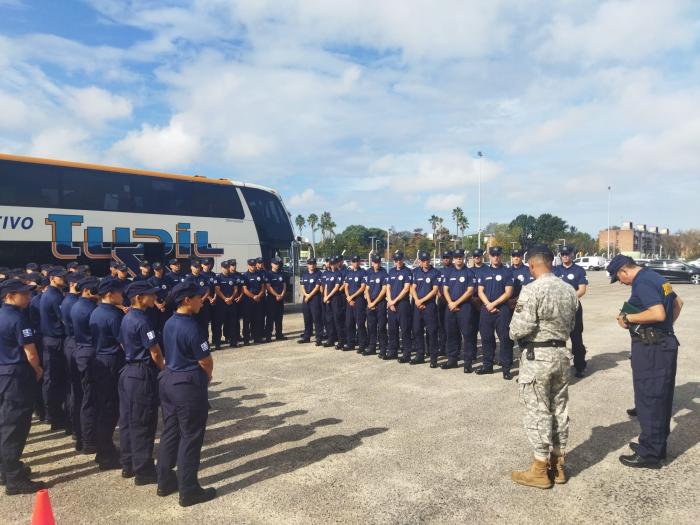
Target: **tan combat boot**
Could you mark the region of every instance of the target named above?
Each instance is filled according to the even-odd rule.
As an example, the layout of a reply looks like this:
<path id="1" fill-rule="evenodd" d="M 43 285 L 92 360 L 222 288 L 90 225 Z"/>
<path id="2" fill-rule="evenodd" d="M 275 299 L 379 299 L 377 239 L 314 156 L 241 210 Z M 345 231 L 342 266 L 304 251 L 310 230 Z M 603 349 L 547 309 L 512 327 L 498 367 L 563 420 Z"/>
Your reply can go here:
<path id="1" fill-rule="evenodd" d="M 548 463 L 546 460 L 542 461 L 543 460 L 534 459 L 530 469 L 526 471 L 513 471 L 511 474 L 512 481 L 519 484 L 538 488 L 547 489 L 551 488 L 553 484 L 548 475 L 547 469 Z"/>
<path id="2" fill-rule="evenodd" d="M 558 455 L 552 454 L 549 464 L 549 468 L 551 472 L 553 479 L 554 483 L 559 484 L 565 484 L 568 480 L 566 474 L 564 465 L 565 461 L 563 455 Z"/>

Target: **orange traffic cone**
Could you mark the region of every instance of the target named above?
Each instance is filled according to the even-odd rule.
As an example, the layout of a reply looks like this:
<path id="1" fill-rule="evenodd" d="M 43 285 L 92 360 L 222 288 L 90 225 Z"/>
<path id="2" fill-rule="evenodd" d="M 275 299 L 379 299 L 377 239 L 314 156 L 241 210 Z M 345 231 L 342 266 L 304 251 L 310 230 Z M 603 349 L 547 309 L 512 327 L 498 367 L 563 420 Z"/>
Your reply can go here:
<path id="1" fill-rule="evenodd" d="M 42 489 L 36 492 L 35 504 L 32 515 L 31 525 L 55 525 L 55 522 L 47 489 Z"/>

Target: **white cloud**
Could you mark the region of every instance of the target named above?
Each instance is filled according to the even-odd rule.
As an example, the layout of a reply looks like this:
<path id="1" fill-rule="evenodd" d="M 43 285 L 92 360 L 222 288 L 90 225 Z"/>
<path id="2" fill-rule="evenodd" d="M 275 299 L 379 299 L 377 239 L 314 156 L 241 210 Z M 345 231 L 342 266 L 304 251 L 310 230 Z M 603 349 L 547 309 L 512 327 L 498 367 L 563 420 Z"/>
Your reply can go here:
<path id="1" fill-rule="evenodd" d="M 93 160 L 95 157 L 88 154 L 84 144 L 90 136 L 86 131 L 76 127 L 50 127 L 40 131 L 40 132 L 34 136 L 29 147 L 29 154 L 34 156 L 83 161 Z"/>
<path id="2" fill-rule="evenodd" d="M 202 148 L 200 138 L 189 130 L 180 116 L 174 116 L 167 126 L 160 127 L 143 124 L 140 130 L 130 132 L 111 148 L 110 155 L 134 161 L 141 165 L 149 168 L 168 169 L 190 165 L 196 160 Z"/>
<path id="3" fill-rule="evenodd" d="M 274 148 L 274 144 L 272 140 L 268 138 L 251 133 L 239 133 L 230 137 L 226 146 L 224 154 L 226 157 L 233 160 L 238 159 L 254 157 L 258 157 L 271 152 Z"/>
<path id="4" fill-rule="evenodd" d="M 98 87 L 94 86 L 84 88 L 70 88 L 67 90 L 68 98 L 66 103 L 69 110 L 73 112 L 88 126 L 98 126 L 106 122 L 111 120 L 129 117 L 132 111 L 132 102 L 127 98 L 116 95 Z"/>
<path id="5" fill-rule="evenodd" d="M 436 194 L 434 195 L 430 195 L 425 202 L 425 208 L 429 210 L 440 211 L 450 211 L 458 206 L 463 207 L 466 199 L 466 194 Z"/>
<path id="6" fill-rule="evenodd" d="M 321 199 L 314 189 L 308 188 L 300 193 L 292 195 L 288 200 L 288 204 L 293 208 L 297 208 L 308 209 L 313 206 L 321 203 Z"/>
<path id="7" fill-rule="evenodd" d="M 521 153 L 528 152 L 534 148 L 548 144 L 564 137 L 585 121 L 594 109 L 588 105 L 580 107 L 576 107 L 564 110 L 561 114 L 538 125 L 531 129 L 526 130 L 515 139 L 509 148 L 512 153 Z"/>

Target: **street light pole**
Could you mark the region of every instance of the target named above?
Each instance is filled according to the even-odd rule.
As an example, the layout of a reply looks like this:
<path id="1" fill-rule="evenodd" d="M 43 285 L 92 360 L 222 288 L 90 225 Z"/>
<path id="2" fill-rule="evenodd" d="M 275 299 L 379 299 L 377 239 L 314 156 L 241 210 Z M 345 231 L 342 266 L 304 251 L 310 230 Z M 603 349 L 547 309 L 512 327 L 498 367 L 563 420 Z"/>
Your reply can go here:
<path id="1" fill-rule="evenodd" d="M 610 251 L 610 230 L 611 226 L 610 221 L 611 199 L 611 186 L 608 186 L 608 215 L 607 220 L 608 218 L 607 235 L 607 257 L 609 261 L 611 254 Z"/>
<path id="2" fill-rule="evenodd" d="M 483 154 L 480 150 L 477 154 L 479 159 L 478 162 L 478 248 L 481 249 L 481 232 L 482 234 L 481 225 L 481 186 L 482 170 Z"/>

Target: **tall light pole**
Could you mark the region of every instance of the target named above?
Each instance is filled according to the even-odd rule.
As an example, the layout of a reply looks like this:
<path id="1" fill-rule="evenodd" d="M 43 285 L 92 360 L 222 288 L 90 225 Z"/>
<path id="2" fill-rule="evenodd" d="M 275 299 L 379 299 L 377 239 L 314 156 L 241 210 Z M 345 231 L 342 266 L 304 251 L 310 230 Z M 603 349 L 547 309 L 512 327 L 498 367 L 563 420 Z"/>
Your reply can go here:
<path id="1" fill-rule="evenodd" d="M 610 222 L 611 200 L 611 186 L 608 186 L 608 215 L 607 220 L 608 218 L 607 233 L 607 257 L 609 261 L 611 254 L 610 245 L 611 247 L 610 238 L 610 230 L 611 226 Z"/>
<path id="2" fill-rule="evenodd" d="M 478 162 L 478 248 L 481 249 L 481 232 L 482 234 L 481 225 L 481 186 L 482 170 L 483 154 L 480 150 L 477 154 L 479 159 Z"/>

